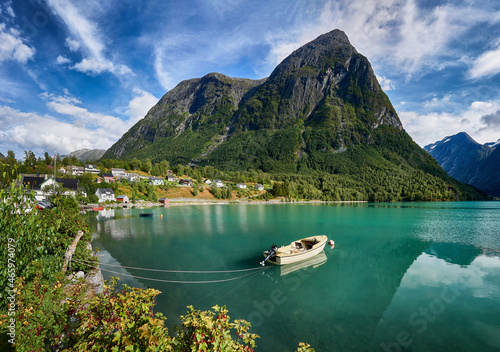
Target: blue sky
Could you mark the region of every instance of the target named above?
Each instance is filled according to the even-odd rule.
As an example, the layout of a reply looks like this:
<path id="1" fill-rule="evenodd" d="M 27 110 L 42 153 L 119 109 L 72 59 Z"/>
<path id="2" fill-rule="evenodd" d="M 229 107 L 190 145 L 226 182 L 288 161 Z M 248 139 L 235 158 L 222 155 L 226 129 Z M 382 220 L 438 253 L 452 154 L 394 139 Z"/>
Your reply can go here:
<path id="1" fill-rule="evenodd" d="M 63 154 L 82 148 L 108 148 L 135 123 L 169 90 L 183 80 L 218 71 L 229 76 L 257 79 L 268 76 L 276 65 L 294 50 L 325 32 L 335 29 L 342 29 L 359 52 L 368 57 L 383 88 L 392 101 L 406 130 L 421 147 L 464 130 L 480 143 L 492 142 L 500 138 L 500 4 L 495 0 L 474 1 L 382 0 L 315 1 L 309 0 L 260 1 L 226 0 L 174 1 L 166 0 L 87 0 L 73 1 L 51 0 L 0 1 L 0 152 L 14 151 L 21 158 L 25 149 L 39 154 L 56 151 Z"/>

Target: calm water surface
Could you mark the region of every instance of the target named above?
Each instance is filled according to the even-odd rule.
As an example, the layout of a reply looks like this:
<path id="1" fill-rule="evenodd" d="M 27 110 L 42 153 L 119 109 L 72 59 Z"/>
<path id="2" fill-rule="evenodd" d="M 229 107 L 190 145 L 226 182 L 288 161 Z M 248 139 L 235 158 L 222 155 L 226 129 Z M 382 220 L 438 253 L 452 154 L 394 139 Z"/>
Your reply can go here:
<path id="1" fill-rule="evenodd" d="M 446 203 L 320 204 L 266 204 L 189 206 L 152 209 L 154 218 L 140 218 L 138 209 L 120 210 L 100 214 L 95 221 L 94 248 L 100 247 L 102 267 L 117 273 L 103 272 L 105 277 L 122 276 L 121 282 L 140 287 L 153 287 L 163 292 L 158 298 L 157 309 L 168 317 L 167 326 L 173 335 L 180 315 L 187 313 L 187 304 L 204 311 L 215 305 L 227 305 L 232 320 L 242 318 L 251 322 L 253 332 L 259 335 L 257 351 L 293 351 L 300 340 L 307 342 L 318 351 L 500 351 L 500 202 L 452 202 Z M 263 252 L 273 244 L 284 245 L 296 239 L 315 234 L 325 234 L 335 241 L 335 248 L 325 247 L 325 254 L 299 265 L 279 267 L 268 264 L 264 270 L 216 274 L 164 273 L 125 268 L 132 267 L 183 270 L 225 270 L 257 268 Z M 214 283 L 169 283 L 147 279 L 197 282 L 240 278 L 236 280 Z M 125 275 L 141 276 L 138 280 Z"/>

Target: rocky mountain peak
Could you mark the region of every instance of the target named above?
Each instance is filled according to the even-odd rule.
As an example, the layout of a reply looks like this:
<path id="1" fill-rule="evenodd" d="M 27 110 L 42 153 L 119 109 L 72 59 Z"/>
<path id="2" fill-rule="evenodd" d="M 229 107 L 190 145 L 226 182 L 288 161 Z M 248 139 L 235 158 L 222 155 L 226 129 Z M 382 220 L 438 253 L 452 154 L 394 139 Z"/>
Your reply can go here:
<path id="1" fill-rule="evenodd" d="M 148 150 L 143 153 L 159 155 L 163 153 L 152 149 L 180 143 L 184 144 L 169 151 L 177 150 L 180 158 L 177 162 L 210 160 L 224 144 L 230 141 L 237 141 L 240 134 L 250 131 L 266 131 L 269 135 L 292 128 L 293 132 L 286 137 L 294 139 L 283 143 L 290 143 L 290 154 L 301 157 L 308 153 L 315 153 L 317 147 L 322 152 L 342 153 L 350 146 L 375 143 L 375 130 L 382 125 L 388 125 L 402 131 L 402 124 L 388 98 L 382 90 L 367 58 L 357 52 L 342 30 L 334 30 L 320 36 L 296 50 L 280 63 L 267 79 L 255 80 L 229 77 L 217 72 L 181 82 L 173 89 L 165 94 L 143 119 L 134 126 L 108 151 L 107 155 L 118 157 L 137 155 L 137 151 Z M 182 143 L 180 136 L 186 137 Z"/>

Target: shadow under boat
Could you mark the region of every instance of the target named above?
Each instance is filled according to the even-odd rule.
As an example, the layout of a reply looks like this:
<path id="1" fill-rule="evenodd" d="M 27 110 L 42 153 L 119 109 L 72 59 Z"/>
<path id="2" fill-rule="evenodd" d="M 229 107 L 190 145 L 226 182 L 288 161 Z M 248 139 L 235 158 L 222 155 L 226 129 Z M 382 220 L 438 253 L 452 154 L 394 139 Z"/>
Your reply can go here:
<path id="1" fill-rule="evenodd" d="M 306 260 L 291 264 L 280 266 L 280 276 L 284 276 L 289 274 L 309 267 L 316 268 L 326 263 L 328 258 L 323 250 L 322 252 L 313 257 Z"/>

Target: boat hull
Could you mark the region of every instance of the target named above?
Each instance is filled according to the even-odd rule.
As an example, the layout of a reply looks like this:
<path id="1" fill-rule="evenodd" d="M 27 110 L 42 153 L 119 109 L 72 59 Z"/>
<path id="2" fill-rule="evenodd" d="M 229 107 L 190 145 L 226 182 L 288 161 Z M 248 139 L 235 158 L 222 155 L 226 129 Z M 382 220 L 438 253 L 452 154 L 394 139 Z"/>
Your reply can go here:
<path id="1" fill-rule="evenodd" d="M 326 235 L 319 235 L 305 238 L 293 242 L 289 245 L 278 248 L 274 257 L 269 259 L 269 263 L 270 262 L 277 265 L 283 265 L 290 264 L 306 260 L 311 258 L 317 255 L 323 251 L 328 239 Z M 311 248 L 297 248 L 295 245 L 299 243 L 304 244 L 311 243 L 315 240 L 318 241 L 314 244 L 311 244 Z M 268 251 L 263 252 L 264 257 L 267 257 Z"/>

